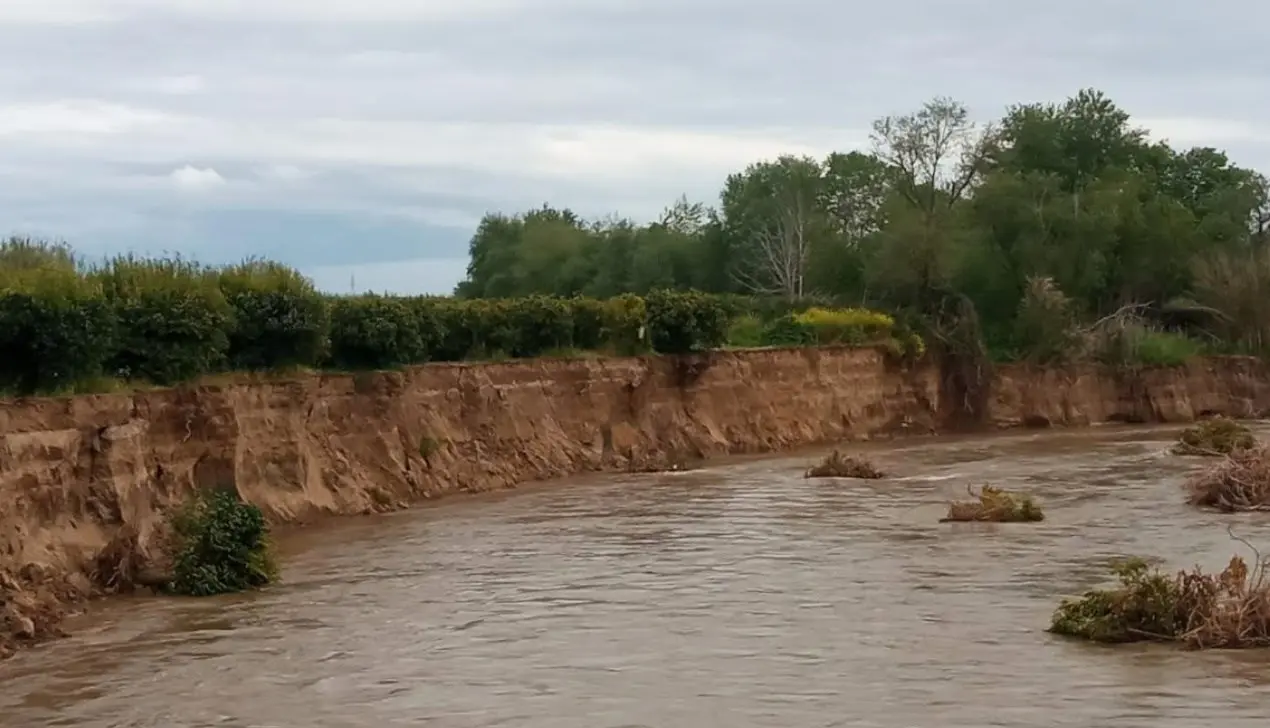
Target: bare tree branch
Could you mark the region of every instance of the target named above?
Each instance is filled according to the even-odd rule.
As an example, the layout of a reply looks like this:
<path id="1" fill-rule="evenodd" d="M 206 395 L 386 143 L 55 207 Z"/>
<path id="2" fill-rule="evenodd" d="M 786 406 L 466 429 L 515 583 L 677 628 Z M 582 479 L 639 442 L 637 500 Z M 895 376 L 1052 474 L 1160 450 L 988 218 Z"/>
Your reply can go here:
<path id="1" fill-rule="evenodd" d="M 757 270 L 753 273 L 735 272 L 734 277 L 739 283 L 755 293 L 778 293 L 791 300 L 802 297 L 805 292 L 805 280 L 810 250 L 809 230 L 811 207 L 802 192 L 794 192 L 789 199 L 782 201 L 775 220 L 770 228 L 756 233 L 752 239 L 755 249 Z"/>
<path id="2" fill-rule="evenodd" d="M 964 105 L 947 98 L 937 98 L 926 103 L 921 110 L 911 115 L 886 117 L 875 122 L 871 136 L 877 156 L 897 171 L 899 179 L 898 191 L 912 204 L 928 213 L 933 213 L 942 196 L 949 207 L 960 200 L 983 172 L 985 161 L 995 138 L 995 129 L 990 126 L 981 128 L 970 120 L 968 111 Z"/>

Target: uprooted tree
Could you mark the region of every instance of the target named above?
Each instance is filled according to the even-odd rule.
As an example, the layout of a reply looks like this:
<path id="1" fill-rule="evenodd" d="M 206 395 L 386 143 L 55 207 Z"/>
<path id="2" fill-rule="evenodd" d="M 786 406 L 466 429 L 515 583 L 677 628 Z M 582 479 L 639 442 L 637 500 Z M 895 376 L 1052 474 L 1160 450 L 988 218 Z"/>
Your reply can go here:
<path id="1" fill-rule="evenodd" d="M 1043 511 L 1030 494 L 1016 493 L 989 485 L 984 485 L 978 493 L 967 487 L 971 500 L 951 502 L 947 514 L 941 521 L 948 522 L 1038 522 L 1044 520 Z"/>
<path id="2" fill-rule="evenodd" d="M 872 463 L 863 457 L 846 455 L 835 449 L 819 463 L 805 471 L 804 478 L 835 478 L 880 479 L 886 475 Z"/>
<path id="3" fill-rule="evenodd" d="M 1258 553 L 1252 567 L 1242 558 L 1236 555 L 1220 573 L 1209 575 L 1198 568 L 1169 575 L 1151 567 L 1144 559 L 1133 559 L 1114 565 L 1112 571 L 1120 583 L 1115 587 L 1091 590 L 1078 599 L 1064 600 L 1054 613 L 1049 632 L 1096 642 L 1121 643 L 1148 641 L 1173 642 L 1193 649 L 1270 647 L 1270 585 L 1266 580 L 1268 563 Z"/>
<path id="4" fill-rule="evenodd" d="M 1225 417 L 1216 417 L 1198 422 L 1183 430 L 1171 451 L 1178 455 L 1219 456 L 1254 448 L 1257 442 L 1251 430 L 1246 425 Z"/>
<path id="5" fill-rule="evenodd" d="M 1188 503 L 1195 506 L 1216 509 L 1225 512 L 1254 511 L 1270 511 L 1270 446 L 1263 445 L 1247 449 L 1237 449 L 1210 468 L 1193 475 L 1185 484 Z"/>

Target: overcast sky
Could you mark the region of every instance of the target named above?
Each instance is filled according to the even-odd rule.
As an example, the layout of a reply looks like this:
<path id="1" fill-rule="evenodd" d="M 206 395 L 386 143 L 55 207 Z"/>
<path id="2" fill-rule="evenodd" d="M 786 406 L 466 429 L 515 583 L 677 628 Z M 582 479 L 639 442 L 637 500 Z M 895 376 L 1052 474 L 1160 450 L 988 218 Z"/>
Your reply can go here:
<path id="1" fill-rule="evenodd" d="M 365 0 L 0 0 L 0 212 L 9 232 L 62 238 L 86 253 L 179 251 L 214 263 L 258 254 L 296 264 L 327 288 L 447 293 L 464 274 L 467 238 L 485 210 L 516 211 L 548 201 L 590 216 L 615 212 L 648 219 L 680 194 L 714 203 L 724 176 L 750 162 L 788 152 L 818 154 L 865 145 L 869 122 L 880 115 L 910 111 L 934 95 L 953 95 L 986 120 L 1018 101 L 1061 100 L 1085 85 L 1102 89 L 1154 132 L 1180 144 L 1222 146 L 1241 164 L 1270 172 L 1270 60 L 1262 35 L 1270 23 L 1270 6 L 1246 0 L 1171 3 L 1122 0 L 1069 0 L 1063 4 L 993 0 Z"/>

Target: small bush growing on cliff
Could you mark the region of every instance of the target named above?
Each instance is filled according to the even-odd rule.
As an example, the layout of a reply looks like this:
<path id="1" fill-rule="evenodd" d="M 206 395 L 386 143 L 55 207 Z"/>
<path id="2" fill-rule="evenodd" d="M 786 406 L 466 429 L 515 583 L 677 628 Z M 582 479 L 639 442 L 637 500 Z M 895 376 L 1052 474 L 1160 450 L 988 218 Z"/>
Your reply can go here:
<path id="1" fill-rule="evenodd" d="M 862 458 L 842 454 L 839 450 L 835 450 L 820 463 L 807 470 L 804 475 L 805 478 L 843 478 L 876 479 L 884 478 L 885 474 L 870 462 Z"/>
<path id="2" fill-rule="evenodd" d="M 1270 511 L 1270 446 L 1261 446 L 1249 449 L 1238 449 L 1209 469 L 1192 476 L 1185 485 L 1188 495 L 1188 503 L 1193 506 L 1212 508 L 1225 512 L 1250 511 Z"/>
<path id="3" fill-rule="evenodd" d="M 945 522 L 1038 522 L 1044 519 L 1043 511 L 1030 495 L 1015 493 L 985 484 L 978 494 L 969 489 L 972 500 L 950 503 L 947 515 L 941 520 Z"/>
<path id="4" fill-rule="evenodd" d="M 1179 455 L 1189 455 L 1212 456 L 1228 455 L 1236 451 L 1251 449 L 1256 445 L 1256 441 L 1250 429 L 1241 423 L 1225 417 L 1217 417 L 1199 422 L 1188 427 L 1180 434 L 1178 442 L 1172 447 L 1172 453 Z"/>
<path id="5" fill-rule="evenodd" d="M 1080 599 L 1064 600 L 1053 615 L 1049 633 L 1105 643 L 1123 643 L 1143 641 L 1176 642 L 1191 648 L 1237 648 L 1270 647 L 1270 585 L 1266 585 L 1266 563 L 1260 559 L 1251 571 L 1243 559 L 1236 555 L 1220 574 L 1206 574 L 1198 569 L 1169 576 L 1149 567 L 1143 559 L 1133 559 L 1112 567 L 1120 583 L 1117 587 L 1087 591 Z"/>
<path id="6" fill-rule="evenodd" d="M 277 570 L 272 557 L 268 526 L 259 507 L 240 500 L 233 491 L 218 490 L 199 493 L 174 517 L 175 551 L 173 578 L 169 588 L 174 593 L 192 596 L 206 596 L 243 591 L 264 586 L 276 579 Z"/>

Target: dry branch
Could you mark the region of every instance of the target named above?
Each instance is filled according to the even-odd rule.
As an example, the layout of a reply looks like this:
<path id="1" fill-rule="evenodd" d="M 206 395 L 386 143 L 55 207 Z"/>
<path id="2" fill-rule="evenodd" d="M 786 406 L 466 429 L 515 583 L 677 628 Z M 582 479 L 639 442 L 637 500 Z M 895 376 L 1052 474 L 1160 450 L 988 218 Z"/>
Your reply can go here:
<path id="1" fill-rule="evenodd" d="M 1236 450 L 1211 468 L 1190 478 L 1185 485 L 1190 505 L 1212 508 L 1225 512 L 1250 511 L 1270 511 L 1270 446 L 1260 445 L 1250 449 Z"/>
<path id="2" fill-rule="evenodd" d="M 1044 519 L 1043 512 L 1030 495 L 1014 493 L 985 484 L 977 494 L 971 487 L 966 488 L 973 500 L 953 502 L 949 506 L 948 513 L 940 522 L 1038 522 Z"/>

